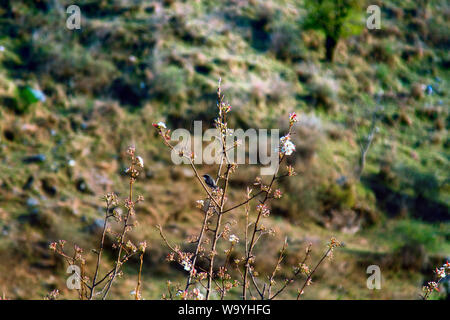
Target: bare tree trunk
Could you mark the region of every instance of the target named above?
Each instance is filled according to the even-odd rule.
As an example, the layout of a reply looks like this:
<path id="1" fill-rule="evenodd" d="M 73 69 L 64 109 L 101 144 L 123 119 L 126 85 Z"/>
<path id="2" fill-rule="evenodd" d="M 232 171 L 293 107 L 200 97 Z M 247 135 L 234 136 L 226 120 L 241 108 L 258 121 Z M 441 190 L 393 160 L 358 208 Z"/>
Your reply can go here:
<path id="1" fill-rule="evenodd" d="M 364 169 L 366 161 L 366 157 L 373 140 L 377 129 L 376 122 L 377 124 L 378 117 L 377 112 L 381 108 L 377 107 L 372 116 L 371 126 L 369 130 L 369 132 L 366 139 L 360 148 L 360 154 L 359 165 L 356 170 L 356 174 L 355 175 L 357 180 L 360 180 L 360 178 Z"/>
<path id="2" fill-rule="evenodd" d="M 326 35 L 325 43 L 326 55 L 326 61 L 331 62 L 333 62 L 334 58 L 334 52 L 337 45 L 338 39 L 330 35 Z"/>

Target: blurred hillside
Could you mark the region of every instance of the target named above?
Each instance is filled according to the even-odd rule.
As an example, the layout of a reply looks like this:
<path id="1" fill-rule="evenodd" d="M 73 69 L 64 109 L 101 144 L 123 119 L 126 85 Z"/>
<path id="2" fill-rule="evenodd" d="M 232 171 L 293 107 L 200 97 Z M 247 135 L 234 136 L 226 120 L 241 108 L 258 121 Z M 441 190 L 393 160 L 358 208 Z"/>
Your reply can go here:
<path id="1" fill-rule="evenodd" d="M 158 223 L 170 231 L 170 241 L 178 242 L 196 233 L 201 216 L 194 202 L 204 196 L 187 167 L 172 165 L 170 154 L 155 134 L 151 124 L 162 120 L 171 128 L 192 129 L 194 119 L 212 127 L 216 112 L 215 92 L 221 76 L 223 91 L 232 106 L 230 128 L 286 128 L 288 113 L 294 111 L 301 116 L 294 139 L 297 150 L 290 160 L 299 175 L 282 182 L 283 200 L 273 202 L 268 224 L 281 232 L 259 245 L 261 250 L 268 250 L 267 260 L 258 262 L 258 269 L 271 268 L 284 233 L 290 237 L 289 256 L 292 261 L 304 251 L 305 244 L 312 242 L 318 256 L 332 234 L 346 243 L 346 247 L 336 252 L 334 261 L 325 265 L 304 297 L 308 299 L 417 299 L 424 280 L 430 280 L 433 268 L 450 256 L 450 180 L 449 95 L 450 5 L 445 0 L 399 1 L 371 1 L 354 10 L 352 23 L 356 26 L 339 38 L 332 61 L 325 59 L 325 32 L 304 24 L 312 9 L 302 1 L 289 0 L 245 1 L 188 1 L 92 0 L 76 1 L 82 12 L 81 30 L 66 29 L 67 8 L 73 1 L 41 0 L 1 0 L 0 17 L 0 291 L 10 298 L 39 299 L 56 287 L 69 299 L 77 295 L 65 288 L 65 263 L 47 250 L 50 242 L 63 238 L 88 250 L 97 246 L 103 212 L 101 195 L 112 190 L 125 197 L 127 184 L 124 172 L 127 146 L 133 144 L 146 163 L 145 174 L 139 178 L 135 188 L 146 198 L 137 211 L 139 225 L 131 235 L 137 240 L 146 240 L 151 247 L 144 261 L 143 296 L 147 299 L 160 299 L 167 279 L 177 281 L 184 272 L 164 261 L 167 250 L 154 227 Z M 231 204 L 243 200 L 245 187 L 260 173 L 257 166 L 242 166 L 232 180 Z M 376 130 L 360 180 L 356 173 L 361 147 L 370 131 L 372 118 L 377 117 Z M 132 274 L 115 287 L 114 297 L 131 298 L 138 262 L 134 261 L 126 272 Z M 366 267 L 372 264 L 380 265 L 384 279 L 382 290 L 366 289 Z M 366 9 L 370 3 L 381 7 L 381 30 L 369 30 L 365 27 Z M 204 165 L 200 173 L 213 173 L 214 167 Z M 294 298 L 295 290 L 282 297 Z"/>

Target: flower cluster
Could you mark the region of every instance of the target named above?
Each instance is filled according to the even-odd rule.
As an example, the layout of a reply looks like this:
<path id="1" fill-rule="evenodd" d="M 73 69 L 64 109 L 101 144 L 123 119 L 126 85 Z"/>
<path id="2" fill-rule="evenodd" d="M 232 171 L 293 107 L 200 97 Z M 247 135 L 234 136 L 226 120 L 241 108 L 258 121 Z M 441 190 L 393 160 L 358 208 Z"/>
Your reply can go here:
<path id="1" fill-rule="evenodd" d="M 147 242 L 145 241 L 141 242 L 139 244 L 139 251 L 143 253 L 144 253 L 147 247 Z"/>
<path id="2" fill-rule="evenodd" d="M 204 300 L 204 296 L 200 291 L 198 288 L 194 288 L 192 291 L 193 295 L 195 300 Z"/>
<path id="3" fill-rule="evenodd" d="M 59 298 L 60 293 L 58 289 L 55 289 L 49 293 L 45 298 L 45 300 L 57 300 L 58 296 Z M 1 297 L 0 300 L 2 300 Z"/>
<path id="4" fill-rule="evenodd" d="M 144 162 L 142 158 L 143 157 L 137 156 L 136 159 L 136 163 L 139 167 L 143 168 L 144 166 Z"/>
<path id="5" fill-rule="evenodd" d="M 309 275 L 310 271 L 309 267 L 305 264 L 303 262 L 300 266 L 300 272 L 305 275 Z"/>
<path id="6" fill-rule="evenodd" d="M 445 278 L 446 276 L 445 270 L 446 271 L 444 267 L 442 267 L 438 269 L 437 267 L 435 271 L 439 278 Z"/>
<path id="7" fill-rule="evenodd" d="M 219 84 L 217 92 L 217 107 L 219 111 L 219 115 L 217 119 L 215 119 L 215 125 L 217 129 L 222 136 L 222 139 L 228 135 L 232 135 L 233 131 L 229 129 L 228 130 L 228 126 L 226 118 L 226 114 L 231 111 L 231 107 L 229 103 L 224 101 L 224 97 L 221 92 L 220 85 L 221 80 L 219 80 Z"/>
<path id="8" fill-rule="evenodd" d="M 342 243 L 337 240 L 337 239 L 333 237 L 330 239 L 330 243 L 329 241 L 328 246 L 331 250 L 337 247 L 343 246 L 342 245 Z"/>
<path id="9" fill-rule="evenodd" d="M 177 246 L 176 246 L 172 248 L 172 252 L 169 253 L 166 258 L 167 261 L 176 261 L 182 266 L 185 271 L 191 272 L 195 275 L 196 271 L 193 267 L 192 260 L 193 253 L 188 253 L 181 251 L 179 247 Z"/>
<path id="10" fill-rule="evenodd" d="M 422 296 L 424 300 L 428 299 L 428 298 L 433 291 L 435 291 L 439 292 L 439 285 L 442 280 L 446 278 L 450 271 L 450 265 L 449 261 L 446 261 L 440 268 L 436 268 L 435 271 L 437 277 L 437 281 L 432 281 L 428 282 L 426 286 L 423 287 L 424 295 Z"/>
<path id="11" fill-rule="evenodd" d="M 228 102 L 224 102 L 222 93 L 221 92 L 221 79 L 219 79 L 219 83 L 217 93 L 218 98 L 217 101 L 217 106 L 219 110 L 219 117 L 221 117 L 225 114 L 231 111 L 231 106 Z"/>
<path id="12" fill-rule="evenodd" d="M 164 122 L 157 122 L 159 123 L 154 124 L 156 123 L 152 124 L 152 125 L 159 130 L 167 129 L 167 128 Z"/>
<path id="13" fill-rule="evenodd" d="M 163 137 L 165 141 L 170 141 L 170 130 L 169 130 L 164 122 L 159 122 L 157 123 L 153 123 L 152 126 L 155 127 L 158 132 L 158 134 L 162 136 Z"/>
<path id="14" fill-rule="evenodd" d="M 197 200 L 196 203 L 196 208 L 202 209 L 204 206 L 204 200 Z"/>
<path id="15" fill-rule="evenodd" d="M 431 281 L 427 283 L 427 286 L 424 286 L 423 289 L 425 293 L 426 297 L 434 291 L 440 292 L 439 291 L 439 287 L 438 282 L 432 281 Z"/>
<path id="16" fill-rule="evenodd" d="M 289 114 L 289 122 L 290 126 L 293 126 L 294 123 L 298 122 L 298 117 L 296 113 L 294 112 L 293 112 Z"/>
<path id="17" fill-rule="evenodd" d="M 188 294 L 187 290 L 178 290 L 176 294 L 176 296 L 177 296 L 184 300 L 185 299 L 186 299 Z"/>
<path id="18" fill-rule="evenodd" d="M 343 246 L 341 242 L 339 242 L 336 238 L 332 237 L 327 245 L 328 249 L 328 257 L 330 260 L 333 259 L 333 253 L 335 248 Z"/>
<path id="19" fill-rule="evenodd" d="M 232 234 L 233 235 L 230 235 L 228 240 L 232 243 L 234 244 L 239 243 L 239 239 L 236 235 Z"/>
<path id="20" fill-rule="evenodd" d="M 128 242 L 126 244 L 126 248 L 132 251 L 132 252 L 136 252 L 137 251 L 137 247 L 130 241 L 132 240 L 128 240 Z"/>
<path id="21" fill-rule="evenodd" d="M 289 165 L 286 167 L 287 171 L 287 175 L 290 176 L 295 176 L 296 174 L 295 170 L 294 169 L 291 165 Z"/>
<path id="22" fill-rule="evenodd" d="M 302 275 L 308 276 L 310 273 L 310 269 L 305 263 L 301 263 L 296 267 L 294 268 L 294 272 L 297 273 L 304 274 Z"/>
<path id="23" fill-rule="evenodd" d="M 108 206 L 117 206 L 119 204 L 119 200 L 116 194 L 114 193 L 107 193 L 109 194 L 105 194 L 102 198 L 103 202 L 104 200 L 106 204 Z"/>
<path id="24" fill-rule="evenodd" d="M 276 189 L 274 193 L 274 198 L 276 199 L 280 199 L 282 197 L 282 193 L 280 189 Z"/>
<path id="25" fill-rule="evenodd" d="M 191 261 L 187 259 L 185 259 L 180 262 L 182 266 L 183 266 L 185 271 L 191 271 L 192 265 Z"/>
<path id="26" fill-rule="evenodd" d="M 295 146 L 292 142 L 289 134 L 280 138 L 280 152 L 281 154 L 290 155 L 295 151 Z"/>
<path id="27" fill-rule="evenodd" d="M 144 168 L 144 161 L 142 157 L 140 156 L 136 156 L 135 147 L 129 147 L 127 150 L 127 155 L 130 157 L 131 165 L 125 169 L 125 173 L 129 175 L 132 183 L 133 183 L 138 176 L 140 171 L 136 168 Z"/>
<path id="28" fill-rule="evenodd" d="M 258 204 L 256 208 L 257 212 L 261 212 L 262 216 L 267 217 L 270 215 L 270 211 L 266 204 Z"/>

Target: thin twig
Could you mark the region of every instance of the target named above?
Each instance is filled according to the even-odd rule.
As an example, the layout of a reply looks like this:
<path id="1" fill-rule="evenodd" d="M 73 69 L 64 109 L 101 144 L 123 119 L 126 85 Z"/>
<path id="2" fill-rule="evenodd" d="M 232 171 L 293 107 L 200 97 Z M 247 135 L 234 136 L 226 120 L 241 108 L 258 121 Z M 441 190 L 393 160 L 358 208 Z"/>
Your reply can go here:
<path id="1" fill-rule="evenodd" d="M 99 251 L 97 257 L 96 267 L 94 276 L 92 282 L 92 288 L 90 293 L 89 300 L 93 300 L 92 299 L 95 293 L 95 285 L 98 275 L 104 245 L 106 230 L 108 216 L 109 210 L 109 204 L 107 201 L 105 217 L 103 226 L 102 235 Z"/>
<path id="2" fill-rule="evenodd" d="M 297 296 L 297 300 L 299 300 L 301 295 L 302 294 L 304 289 L 309 283 L 312 277 L 312 276 L 320 265 L 325 259 L 332 250 L 332 247 L 330 247 L 322 257 L 311 272 L 309 274 L 303 285 L 299 291 Z"/>

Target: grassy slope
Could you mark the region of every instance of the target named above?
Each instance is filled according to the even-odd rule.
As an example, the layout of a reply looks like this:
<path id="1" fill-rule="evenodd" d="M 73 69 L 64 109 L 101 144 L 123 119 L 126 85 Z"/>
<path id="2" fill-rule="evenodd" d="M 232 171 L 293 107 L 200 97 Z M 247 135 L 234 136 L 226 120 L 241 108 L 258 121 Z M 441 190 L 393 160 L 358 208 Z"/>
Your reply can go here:
<path id="1" fill-rule="evenodd" d="M 138 2 L 80 1 L 83 18 L 82 31 L 68 31 L 65 27 L 64 7 L 54 8 L 51 1 L 42 1 L 37 6 L 28 1 L 12 1 L 11 11 L 3 11 L 0 42 L 6 49 L 0 53 L 0 232 L 0 283 L 9 297 L 38 298 L 56 286 L 68 297 L 75 295 L 63 289 L 65 277 L 63 263 L 49 254 L 47 247 L 50 241 L 63 238 L 89 248 L 94 246 L 93 222 L 102 216 L 100 195 L 111 190 L 124 194 L 127 185 L 120 173 L 124 167 L 124 149 L 133 142 L 145 159 L 147 170 L 137 186 L 147 199 L 139 212 L 140 226 L 133 234 L 136 238 L 149 240 L 152 248 L 145 264 L 144 297 L 159 298 L 167 278 L 176 279 L 182 274 L 161 260 L 166 251 L 152 226 L 158 223 L 174 226 L 173 241 L 180 241 L 197 230 L 191 226 L 200 219 L 193 202 L 201 196 L 200 190 L 182 170 L 171 165 L 169 155 L 151 131 L 151 123 L 164 119 L 171 127 L 190 127 L 194 118 L 212 123 L 214 116 L 214 93 L 218 78 L 223 77 L 223 88 L 233 107 L 231 123 L 236 127 L 280 127 L 289 111 L 297 111 L 303 118 L 296 143 L 298 151 L 294 159 L 299 176 L 284 184 L 285 200 L 277 204 L 269 223 L 288 233 L 293 240 L 290 250 L 296 255 L 308 241 L 315 240 L 317 256 L 331 234 L 345 241 L 347 246 L 336 257 L 332 265 L 327 264 L 305 298 L 416 298 L 423 279 L 440 258 L 450 254 L 448 215 L 450 200 L 448 184 L 449 160 L 448 119 L 448 37 L 443 30 L 448 26 L 448 8 L 443 1 L 431 1 L 425 18 L 415 11 L 414 2 L 383 1 L 382 31 L 362 33 L 340 42 L 334 64 L 323 62 L 322 34 L 312 31 L 302 31 L 298 26 L 305 13 L 299 1 L 253 1 L 246 5 L 226 1 L 170 2 L 163 4 L 147 4 Z M 363 178 L 360 183 L 350 179 L 357 159 L 358 139 L 368 128 L 371 110 L 376 103 L 375 94 L 382 91 L 384 111 Z M 23 84 L 42 89 L 47 96 L 46 102 L 32 104 L 25 113 L 13 112 L 24 104 L 16 92 Z M 381 263 L 385 282 L 380 293 L 365 288 L 365 267 Z M 431 257 L 420 269 L 397 252 L 406 244 L 423 248 Z M 340 220 L 361 211 L 363 229 L 355 234 L 346 233 Z M 238 183 L 249 182 L 258 173 L 250 168 L 236 178 L 232 202 L 242 197 Z M 118 286 L 117 296 L 127 298 L 134 285 L 134 278 L 129 278 L 123 286 Z M 47 155 L 41 164 L 23 164 L 23 156 L 39 153 Z M 334 181 L 344 174 L 350 180 L 345 188 L 338 187 Z M 282 234 L 266 244 L 275 253 Z M 436 89 L 428 96 L 421 86 L 430 84 Z M 35 180 L 28 189 L 23 187 L 31 175 Z M 56 187 L 56 195 L 49 190 L 46 185 Z"/>

